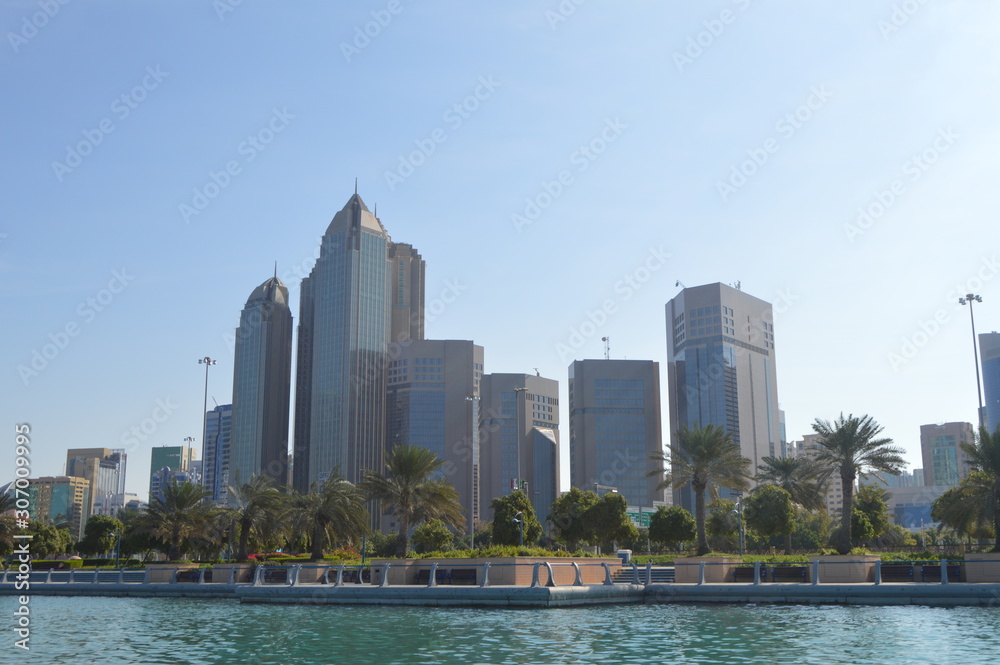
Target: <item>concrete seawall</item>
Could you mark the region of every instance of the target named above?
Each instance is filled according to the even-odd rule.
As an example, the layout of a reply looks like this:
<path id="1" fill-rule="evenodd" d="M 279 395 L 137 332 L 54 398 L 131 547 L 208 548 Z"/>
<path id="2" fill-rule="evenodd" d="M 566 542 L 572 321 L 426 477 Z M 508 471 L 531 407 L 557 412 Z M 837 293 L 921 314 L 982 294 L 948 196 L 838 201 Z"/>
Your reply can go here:
<path id="1" fill-rule="evenodd" d="M 341 587 L 315 584 L 296 585 L 201 584 L 33 583 L 28 591 L 16 590 L 11 582 L 0 586 L 0 595 L 142 597 L 234 599 L 247 603 L 333 605 L 390 605 L 549 608 L 617 604 L 702 603 L 725 604 L 767 603 L 782 604 L 917 605 L 949 607 L 968 606 L 1000 607 L 1000 584 L 931 584 L 909 583 L 861 584 L 668 584 L 643 586 L 631 584 L 537 587 L 513 586 L 396 586 L 346 585 Z"/>

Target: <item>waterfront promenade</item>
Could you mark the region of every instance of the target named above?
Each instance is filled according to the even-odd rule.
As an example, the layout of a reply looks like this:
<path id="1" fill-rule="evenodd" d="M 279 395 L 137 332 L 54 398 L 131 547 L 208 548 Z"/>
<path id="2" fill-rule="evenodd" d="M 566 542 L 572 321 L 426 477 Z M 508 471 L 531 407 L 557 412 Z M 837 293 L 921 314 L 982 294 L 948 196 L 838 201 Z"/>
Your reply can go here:
<path id="1" fill-rule="evenodd" d="M 366 568 L 374 581 L 366 581 L 359 567 L 335 566 L 258 566 L 246 581 L 206 581 L 204 574 L 185 576 L 181 568 L 170 572 L 167 581 L 151 583 L 149 574 L 141 570 L 119 570 L 60 572 L 37 571 L 30 574 L 30 588 L 18 590 L 14 571 L 0 577 L 0 595 L 150 597 L 233 599 L 246 603 L 321 605 L 381 605 L 551 608 L 611 604 L 671 604 L 675 603 L 893 605 L 918 605 L 947 607 L 974 606 L 1000 607 L 1000 584 L 949 581 L 947 575 L 935 582 L 897 582 L 825 583 L 809 580 L 797 582 L 765 582 L 759 578 L 745 583 L 658 583 L 666 569 L 631 567 L 615 570 L 602 565 L 603 582 L 584 584 L 582 572 L 570 583 L 553 584 L 558 579 L 549 563 L 528 564 L 532 580 L 526 584 L 490 584 L 488 570 L 479 571 L 473 583 L 438 583 L 440 576 L 431 574 L 421 583 L 391 584 L 392 574 L 376 567 Z"/>

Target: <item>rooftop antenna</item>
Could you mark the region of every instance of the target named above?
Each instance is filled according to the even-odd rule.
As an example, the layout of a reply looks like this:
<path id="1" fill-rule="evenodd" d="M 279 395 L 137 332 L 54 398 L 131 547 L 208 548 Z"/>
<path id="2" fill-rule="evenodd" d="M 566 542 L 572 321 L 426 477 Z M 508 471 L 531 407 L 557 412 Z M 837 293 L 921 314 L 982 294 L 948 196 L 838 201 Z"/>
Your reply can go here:
<path id="1" fill-rule="evenodd" d="M 536 373 L 536 376 L 540 377 L 540 373 L 538 369 L 539 368 L 534 368 Z"/>
<path id="2" fill-rule="evenodd" d="M 275 260 L 274 265 L 274 278 L 278 277 L 277 276 L 276 274 L 277 268 L 277 263 Z"/>
<path id="3" fill-rule="evenodd" d="M 604 352 L 605 361 L 610 359 L 610 337 L 606 336 L 601 338 L 603 342 L 605 347 Z"/>
<path id="4" fill-rule="evenodd" d="M 679 280 L 678 279 L 675 283 L 675 287 L 686 288 L 688 288 Z"/>
<path id="5" fill-rule="evenodd" d="M 214 396 L 212 398 L 214 403 L 215 403 L 216 408 L 220 407 L 219 406 L 219 404 Z"/>
<path id="6" fill-rule="evenodd" d="M 735 284 L 735 289 L 739 291 L 741 291 L 741 283 L 738 279 Z"/>
<path id="7" fill-rule="evenodd" d="M 355 188 L 354 194 L 357 195 L 358 193 L 358 179 L 356 176 L 355 181 Z"/>

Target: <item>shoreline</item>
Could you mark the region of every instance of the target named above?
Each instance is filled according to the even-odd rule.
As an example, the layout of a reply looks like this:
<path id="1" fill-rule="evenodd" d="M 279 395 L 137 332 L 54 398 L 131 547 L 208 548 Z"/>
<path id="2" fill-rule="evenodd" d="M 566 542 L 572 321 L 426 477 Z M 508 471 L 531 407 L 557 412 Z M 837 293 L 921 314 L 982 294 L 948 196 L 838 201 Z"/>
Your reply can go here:
<path id="1" fill-rule="evenodd" d="M 347 585 L 340 587 L 320 584 L 284 585 L 161 583 L 35 583 L 26 590 L 17 590 L 13 583 L 0 584 L 0 595 L 234 599 L 242 603 L 269 604 L 352 605 L 394 605 L 442 607 L 545 608 L 593 606 L 607 604 L 734 604 L 919 605 L 939 607 L 1000 607 L 1000 583 L 956 583 L 811 584 L 807 583 L 717 584 L 598 584 L 575 586 L 441 586 L 401 585 L 397 586 Z"/>

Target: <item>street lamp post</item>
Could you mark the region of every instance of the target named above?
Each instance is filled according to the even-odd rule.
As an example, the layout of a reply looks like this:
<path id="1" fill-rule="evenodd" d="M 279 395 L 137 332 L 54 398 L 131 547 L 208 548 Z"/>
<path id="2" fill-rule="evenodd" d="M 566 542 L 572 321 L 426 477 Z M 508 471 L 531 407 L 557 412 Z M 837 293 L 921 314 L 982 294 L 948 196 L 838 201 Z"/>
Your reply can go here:
<path id="1" fill-rule="evenodd" d="M 736 510 L 732 510 L 732 514 L 736 514 L 738 519 L 738 531 L 739 553 L 740 557 L 744 555 L 744 550 L 745 530 L 743 516 L 742 497 L 736 501 Z"/>
<path id="2" fill-rule="evenodd" d="M 519 547 L 523 547 L 524 541 L 524 523 L 523 512 L 520 511 L 515 514 L 515 516 L 512 521 L 519 524 Z"/>
<path id="3" fill-rule="evenodd" d="M 204 461 L 207 444 L 207 401 L 208 383 L 209 367 L 217 364 L 217 361 L 207 356 L 198 360 L 198 364 L 205 364 L 205 384 L 203 410 L 203 445 L 202 458 Z"/>
<path id="4" fill-rule="evenodd" d="M 980 370 L 978 356 L 978 345 L 975 330 L 973 307 L 973 302 L 983 302 L 980 295 L 970 293 L 963 297 L 959 298 L 959 303 L 963 305 L 968 304 L 970 309 L 970 319 L 972 327 L 974 354 L 977 382 L 978 404 L 978 410 L 977 412 L 980 429 L 985 428 L 983 409 L 983 403 L 980 379 Z"/>
<path id="5" fill-rule="evenodd" d="M 121 534 L 121 530 L 118 530 L 117 532 L 109 534 L 116 537 L 115 554 L 115 567 L 119 569 Z"/>

